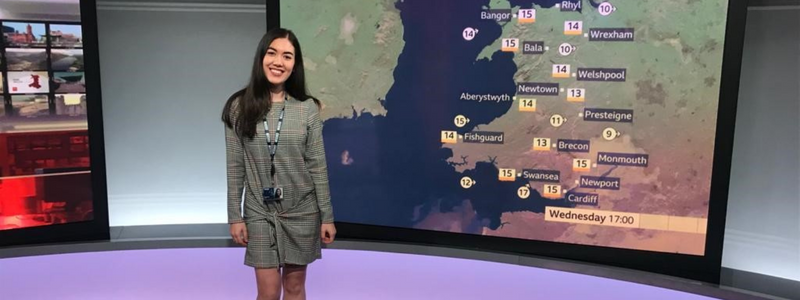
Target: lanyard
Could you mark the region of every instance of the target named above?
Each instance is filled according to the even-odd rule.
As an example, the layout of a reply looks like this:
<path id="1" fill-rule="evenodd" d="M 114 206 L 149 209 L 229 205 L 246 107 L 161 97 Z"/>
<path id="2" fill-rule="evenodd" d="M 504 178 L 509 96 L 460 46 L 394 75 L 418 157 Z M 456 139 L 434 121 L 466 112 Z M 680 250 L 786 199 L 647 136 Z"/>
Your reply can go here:
<path id="1" fill-rule="evenodd" d="M 274 180 L 275 174 L 275 169 L 274 158 L 276 154 L 278 144 L 286 107 L 285 103 L 280 113 L 275 135 L 276 135 L 274 144 L 271 140 L 271 135 L 270 135 L 268 122 L 266 118 L 263 120 L 268 149 L 269 151 L 271 163 L 271 175 Z"/>
<path id="2" fill-rule="evenodd" d="M 276 130 L 276 138 L 274 144 L 271 140 L 271 136 L 269 130 L 269 126 L 266 118 L 263 120 L 265 129 L 265 133 L 268 147 L 270 154 L 271 159 L 273 160 L 276 153 L 283 121 L 285 113 L 285 105 L 280 113 L 278 122 Z"/>

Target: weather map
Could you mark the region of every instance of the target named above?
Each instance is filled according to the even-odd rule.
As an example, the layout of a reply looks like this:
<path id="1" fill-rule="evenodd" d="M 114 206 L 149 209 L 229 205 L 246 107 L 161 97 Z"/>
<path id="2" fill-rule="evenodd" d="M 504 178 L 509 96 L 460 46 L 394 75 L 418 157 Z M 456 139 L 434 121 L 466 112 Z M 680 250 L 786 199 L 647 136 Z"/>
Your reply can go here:
<path id="1" fill-rule="evenodd" d="M 338 221 L 558 242 L 699 255 L 704 254 L 727 1 L 633 1 L 403 0 L 326 2 L 297 0 L 281 2 L 281 26 L 293 30 L 301 40 L 310 92 L 323 101 L 324 133 L 334 209 Z"/>

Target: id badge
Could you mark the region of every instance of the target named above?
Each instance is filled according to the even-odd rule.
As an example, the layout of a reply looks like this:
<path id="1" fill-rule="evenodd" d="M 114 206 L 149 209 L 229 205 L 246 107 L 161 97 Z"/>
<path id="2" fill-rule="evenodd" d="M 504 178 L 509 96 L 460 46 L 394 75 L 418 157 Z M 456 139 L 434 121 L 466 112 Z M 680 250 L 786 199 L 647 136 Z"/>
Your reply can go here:
<path id="1" fill-rule="evenodd" d="M 283 197 L 283 189 L 279 187 L 270 187 L 268 188 L 264 188 L 262 195 L 265 203 L 277 201 L 282 199 Z"/>

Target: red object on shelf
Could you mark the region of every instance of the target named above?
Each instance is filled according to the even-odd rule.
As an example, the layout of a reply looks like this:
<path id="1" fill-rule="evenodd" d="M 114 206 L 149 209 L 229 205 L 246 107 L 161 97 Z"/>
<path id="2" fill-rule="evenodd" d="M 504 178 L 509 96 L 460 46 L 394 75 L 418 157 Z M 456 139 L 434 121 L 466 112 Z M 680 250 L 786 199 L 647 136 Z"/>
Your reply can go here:
<path id="1" fill-rule="evenodd" d="M 93 218 L 92 210 L 91 181 L 88 136 L 87 130 L 71 131 L 32 132 L 18 133 L 0 133 L 0 230 L 39 226 L 88 220 Z"/>

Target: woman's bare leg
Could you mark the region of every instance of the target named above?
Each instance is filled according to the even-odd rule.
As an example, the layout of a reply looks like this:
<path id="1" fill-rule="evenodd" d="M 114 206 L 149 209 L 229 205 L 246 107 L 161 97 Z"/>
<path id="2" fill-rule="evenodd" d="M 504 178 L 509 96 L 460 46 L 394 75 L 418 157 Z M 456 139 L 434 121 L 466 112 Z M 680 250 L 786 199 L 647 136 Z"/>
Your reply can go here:
<path id="1" fill-rule="evenodd" d="M 281 275 L 278 268 L 255 268 L 258 294 L 257 300 L 279 300 L 281 293 Z"/>
<path id="2" fill-rule="evenodd" d="M 305 285 L 307 266 L 286 265 L 283 270 L 282 279 L 283 277 L 284 300 L 306 300 L 306 295 Z"/>

